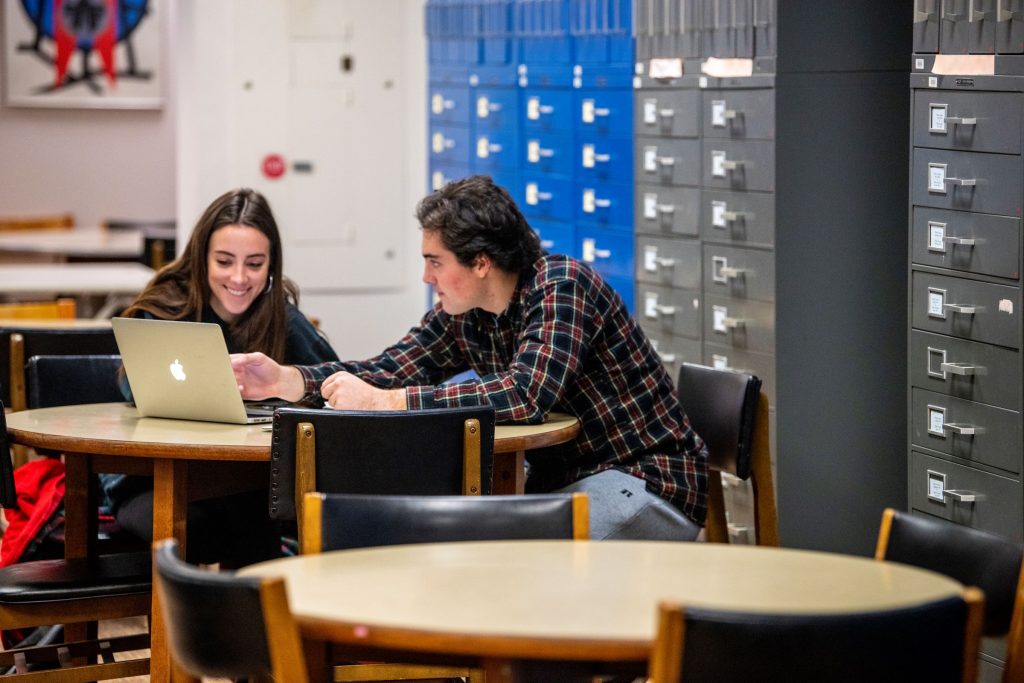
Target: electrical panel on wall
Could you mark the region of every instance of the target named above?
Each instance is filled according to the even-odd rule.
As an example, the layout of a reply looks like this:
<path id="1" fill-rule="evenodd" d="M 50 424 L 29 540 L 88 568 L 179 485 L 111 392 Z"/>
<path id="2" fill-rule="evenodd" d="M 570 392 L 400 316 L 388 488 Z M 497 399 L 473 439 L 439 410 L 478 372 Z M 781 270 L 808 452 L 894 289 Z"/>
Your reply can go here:
<path id="1" fill-rule="evenodd" d="M 395 39 L 399 0 L 363 0 L 343 3 L 326 0 L 281 1 L 261 3 L 259 12 L 253 12 L 247 2 L 236 2 L 233 58 L 235 139 L 231 142 L 235 176 L 268 195 L 281 231 L 289 273 L 304 290 L 320 291 L 400 287 L 409 240 L 403 231 L 412 229 L 411 208 L 395 199 L 404 196 L 401 178 L 409 156 L 402 133 L 407 103 L 401 89 L 402 46 Z"/>

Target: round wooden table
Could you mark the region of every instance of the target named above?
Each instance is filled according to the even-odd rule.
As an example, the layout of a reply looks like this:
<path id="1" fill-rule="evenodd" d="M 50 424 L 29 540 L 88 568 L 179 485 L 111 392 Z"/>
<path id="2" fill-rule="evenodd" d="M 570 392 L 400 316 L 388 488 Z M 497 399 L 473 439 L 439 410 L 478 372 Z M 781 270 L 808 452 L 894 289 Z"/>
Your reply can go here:
<path id="1" fill-rule="evenodd" d="M 65 508 L 66 517 L 65 550 L 66 557 L 86 557 L 93 553 L 96 519 L 97 493 L 93 475 L 98 472 L 121 472 L 154 476 L 153 539 L 174 537 L 185 547 L 185 515 L 188 499 L 222 495 L 251 487 L 252 482 L 268 482 L 266 466 L 270 459 L 271 433 L 258 425 L 244 425 L 139 417 L 135 407 L 121 403 L 68 406 L 14 412 L 5 416 L 11 442 L 65 453 L 66 483 Z M 580 430 L 577 418 L 555 413 L 542 425 L 498 425 L 495 430 L 494 493 L 522 493 L 525 451 L 571 441 Z M 169 680 L 170 669 L 160 620 L 154 620 L 150 679 L 154 682 Z"/>
<path id="2" fill-rule="evenodd" d="M 727 610 L 774 613 L 849 613 L 908 607 L 959 594 L 963 586 L 950 578 L 922 569 L 853 556 L 763 547 L 692 543 L 608 541 L 515 541 L 408 545 L 332 552 L 281 559 L 245 567 L 240 573 L 249 576 L 284 576 L 290 604 L 305 640 L 339 645 L 345 657 L 392 656 L 395 661 L 415 660 L 416 655 L 448 655 L 464 664 L 466 656 L 490 672 L 507 670 L 509 663 L 524 659 L 646 663 L 654 637 L 657 602 L 664 600 Z"/>

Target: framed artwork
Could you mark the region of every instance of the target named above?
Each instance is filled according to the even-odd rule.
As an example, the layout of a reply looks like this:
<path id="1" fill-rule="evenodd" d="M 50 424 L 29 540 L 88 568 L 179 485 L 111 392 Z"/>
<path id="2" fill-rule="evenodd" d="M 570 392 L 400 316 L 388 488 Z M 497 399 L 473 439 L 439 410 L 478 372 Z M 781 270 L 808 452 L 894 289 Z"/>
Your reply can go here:
<path id="1" fill-rule="evenodd" d="M 44 107 L 156 109 L 162 107 L 163 29 L 157 0 L 1 0 L 3 4 L 3 65 L 4 103 L 8 106 Z"/>

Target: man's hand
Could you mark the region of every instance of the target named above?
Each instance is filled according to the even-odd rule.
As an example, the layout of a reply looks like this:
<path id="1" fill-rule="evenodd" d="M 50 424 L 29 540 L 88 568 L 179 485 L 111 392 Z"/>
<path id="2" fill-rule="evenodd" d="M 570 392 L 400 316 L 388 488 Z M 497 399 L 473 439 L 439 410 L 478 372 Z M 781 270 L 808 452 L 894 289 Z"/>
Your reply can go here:
<path id="1" fill-rule="evenodd" d="M 321 393 L 329 408 L 349 410 L 406 410 L 406 394 L 404 389 L 391 390 L 378 388 L 345 371 L 340 371 L 325 379 L 321 386 Z"/>
<path id="2" fill-rule="evenodd" d="M 301 400 L 305 393 L 305 387 L 302 375 L 297 369 L 291 366 L 282 366 L 264 354 L 259 352 L 243 354 L 232 354 L 230 358 L 236 381 L 243 399 L 250 400 L 259 400 L 276 397 L 295 402 Z"/>

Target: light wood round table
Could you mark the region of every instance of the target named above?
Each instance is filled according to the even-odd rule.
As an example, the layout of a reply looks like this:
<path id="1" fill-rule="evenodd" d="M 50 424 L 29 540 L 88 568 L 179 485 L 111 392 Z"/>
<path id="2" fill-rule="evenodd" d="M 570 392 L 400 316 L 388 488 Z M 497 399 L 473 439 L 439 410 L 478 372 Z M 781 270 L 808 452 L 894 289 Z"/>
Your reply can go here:
<path id="1" fill-rule="evenodd" d="M 187 500 L 251 489 L 254 483 L 267 485 L 271 434 L 259 425 L 241 425 L 139 417 L 135 408 L 122 402 L 58 407 L 14 412 L 5 416 L 11 442 L 65 453 L 66 484 L 65 507 L 65 557 L 86 557 L 93 553 L 96 525 L 97 493 L 94 472 L 121 472 L 154 476 L 153 539 L 175 537 L 184 548 L 186 542 L 185 519 Z M 493 493 L 522 493 L 525 451 L 571 441 L 580 429 L 576 417 L 554 414 L 542 425 L 499 425 L 495 428 Z M 153 682 L 169 680 L 170 670 L 161 621 L 154 619 L 150 678 Z"/>
<path id="2" fill-rule="evenodd" d="M 447 655 L 462 664 L 468 661 L 487 669 L 489 682 L 505 679 L 517 660 L 538 660 L 645 663 L 653 643 L 657 602 L 664 600 L 723 610 L 775 613 L 850 613 L 908 607 L 959 594 L 963 586 L 945 576 L 909 566 L 844 555 L 773 548 L 694 543 L 607 541 L 513 541 L 409 545 L 333 552 L 275 560 L 243 568 L 243 576 L 285 576 L 291 608 L 304 638 L 313 643 L 334 643 L 347 658 L 393 657 L 395 661 L 415 660 L 417 655 Z M 310 674 L 322 675 L 324 667 L 310 662 Z"/>

